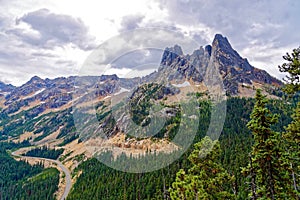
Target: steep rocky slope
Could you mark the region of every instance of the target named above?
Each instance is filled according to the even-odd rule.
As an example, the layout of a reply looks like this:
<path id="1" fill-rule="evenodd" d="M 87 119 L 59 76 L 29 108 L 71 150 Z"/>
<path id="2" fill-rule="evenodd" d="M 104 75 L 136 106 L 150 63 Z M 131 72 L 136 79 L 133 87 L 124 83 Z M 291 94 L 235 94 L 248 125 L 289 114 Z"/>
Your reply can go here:
<path id="1" fill-rule="evenodd" d="M 202 82 L 209 72 L 209 68 L 214 67 L 219 71 L 214 74 L 219 74 L 228 95 L 237 95 L 240 93 L 239 89 L 239 85 L 251 87 L 257 83 L 263 85 L 276 87 L 282 85 L 282 82 L 271 76 L 265 71 L 254 67 L 250 65 L 247 59 L 241 57 L 232 47 L 227 38 L 217 33 L 211 45 L 207 45 L 196 50 L 190 55 L 184 55 L 180 46 L 176 45 L 171 48 L 166 48 L 163 54 L 160 68 L 158 73 L 163 74 L 168 74 L 169 80 L 176 79 L 184 77 L 192 80 L 196 82 Z"/>

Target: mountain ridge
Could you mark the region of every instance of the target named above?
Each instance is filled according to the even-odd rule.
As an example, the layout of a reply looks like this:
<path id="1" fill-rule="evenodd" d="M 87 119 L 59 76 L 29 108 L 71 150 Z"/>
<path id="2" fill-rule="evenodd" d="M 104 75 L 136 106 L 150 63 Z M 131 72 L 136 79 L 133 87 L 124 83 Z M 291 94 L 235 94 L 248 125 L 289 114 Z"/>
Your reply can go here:
<path id="1" fill-rule="evenodd" d="M 76 76 L 64 77 L 60 77 L 53 79 L 43 79 L 37 76 L 33 77 L 23 85 L 16 87 L 0 82 L 0 88 L 2 111 L 8 114 L 19 112 L 24 108 L 28 109 L 35 107 L 36 111 L 33 113 L 41 113 L 49 109 L 56 109 L 71 104 L 76 98 L 80 98 L 80 94 L 84 96 L 87 91 L 92 91 L 97 98 L 103 98 L 123 90 L 130 90 L 140 84 L 152 82 L 158 82 L 165 81 L 176 84 L 181 84 L 187 80 L 192 86 L 203 85 L 199 92 L 205 92 L 208 90 L 206 84 L 211 80 L 207 77 L 209 73 L 217 74 L 223 83 L 227 96 L 244 96 L 253 97 L 255 89 L 260 88 L 275 88 L 281 86 L 283 83 L 270 75 L 265 71 L 254 67 L 250 65 L 247 59 L 240 56 L 237 51 L 233 49 L 228 39 L 220 34 L 216 34 L 212 44 L 205 47 L 201 46 L 190 54 L 184 54 L 181 47 L 176 43 L 173 47 L 166 47 L 162 55 L 160 65 L 157 71 L 150 74 L 142 78 L 129 78 L 131 79 L 120 78 L 116 75 L 109 75 L 80 77 Z M 178 89 L 169 89 L 174 95 Z"/>
<path id="2" fill-rule="evenodd" d="M 264 70 L 253 67 L 246 58 L 242 58 L 237 51 L 233 49 L 227 38 L 222 36 L 223 35 L 217 33 L 211 45 L 207 45 L 204 49 L 202 46 L 194 51 L 191 55 L 187 54 L 183 54 L 180 46 L 176 45 L 173 47 L 166 48 L 162 57 L 161 66 L 169 66 L 174 69 L 177 68 L 180 74 L 185 74 L 186 78 L 191 78 L 197 81 L 203 81 L 203 77 L 207 71 L 210 62 L 219 69 L 220 75 L 228 95 L 238 95 L 239 91 L 239 85 L 248 84 L 246 85 L 252 86 L 254 82 L 261 84 L 268 84 L 277 87 L 283 85 L 282 82 L 269 74 Z M 175 52 L 181 52 L 178 54 Z"/>
<path id="3" fill-rule="evenodd" d="M 264 70 L 256 68 L 250 64 L 246 58 L 242 58 L 236 50 L 234 50 L 227 38 L 220 34 L 216 34 L 211 45 L 201 46 L 193 51 L 192 54 L 184 54 L 184 53 L 180 45 L 176 44 L 172 47 L 166 47 L 162 55 L 160 65 L 158 71 L 167 66 L 172 68 L 178 71 L 178 73 L 171 75 L 175 78 L 179 78 L 183 75 L 187 78 L 191 78 L 196 81 L 200 82 L 203 81 L 208 65 L 211 59 L 214 59 L 213 64 L 218 66 L 225 88 L 230 95 L 238 95 L 238 83 L 252 85 L 253 81 L 263 84 L 267 84 L 275 86 L 280 86 L 284 83 L 269 74 Z M 63 77 L 59 77 L 52 79 L 43 79 L 37 76 L 33 76 L 29 81 L 18 87 L 0 82 L 0 93 L 5 92 L 5 95 L 15 89 L 23 88 L 29 85 L 39 88 L 51 83 L 65 79 L 73 81 L 78 76 Z M 115 79 L 119 78 L 115 74 Z M 173 77 L 165 77 L 172 79 Z"/>

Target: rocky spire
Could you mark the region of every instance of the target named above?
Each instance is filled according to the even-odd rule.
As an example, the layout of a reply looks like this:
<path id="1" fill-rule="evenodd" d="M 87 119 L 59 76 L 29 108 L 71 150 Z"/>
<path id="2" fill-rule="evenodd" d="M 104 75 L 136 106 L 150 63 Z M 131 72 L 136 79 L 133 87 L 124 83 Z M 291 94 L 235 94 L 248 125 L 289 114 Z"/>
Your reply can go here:
<path id="1" fill-rule="evenodd" d="M 199 83 L 205 75 L 210 63 L 210 67 L 214 66 L 219 72 L 223 81 L 225 88 L 229 94 L 238 94 L 238 85 L 243 84 L 252 85 L 252 82 L 256 82 L 264 84 L 278 85 L 282 84 L 280 81 L 273 77 L 263 70 L 257 69 L 250 65 L 247 59 L 241 57 L 237 51 L 233 49 L 227 38 L 220 34 L 216 34 L 212 43 L 212 45 L 207 45 L 196 50 L 190 55 L 184 55 L 179 45 L 170 48 L 166 48 L 162 57 L 160 70 L 164 69 L 164 77 L 167 73 L 173 79 L 183 76 L 187 78 L 191 78 Z M 167 80 L 167 77 L 163 78 Z"/>
<path id="2" fill-rule="evenodd" d="M 212 45 L 213 47 L 217 47 L 221 49 L 232 50 L 233 50 L 227 38 L 222 36 L 221 34 L 216 34 L 213 41 Z"/>
<path id="3" fill-rule="evenodd" d="M 226 66 L 224 67 L 233 66 L 238 67 L 238 68 L 249 71 L 253 70 L 253 67 L 248 63 L 247 59 L 242 58 L 237 51 L 233 49 L 227 38 L 223 36 L 220 34 L 216 34 L 212 44 L 212 48 L 214 49 L 216 58 L 223 64 Z"/>
<path id="4" fill-rule="evenodd" d="M 176 58 L 183 55 L 183 53 L 182 49 L 179 45 L 175 44 L 177 45 L 174 45 L 174 47 L 170 47 L 170 48 L 167 47 L 164 51 L 161 62 L 162 65 L 166 65 L 170 63 Z"/>

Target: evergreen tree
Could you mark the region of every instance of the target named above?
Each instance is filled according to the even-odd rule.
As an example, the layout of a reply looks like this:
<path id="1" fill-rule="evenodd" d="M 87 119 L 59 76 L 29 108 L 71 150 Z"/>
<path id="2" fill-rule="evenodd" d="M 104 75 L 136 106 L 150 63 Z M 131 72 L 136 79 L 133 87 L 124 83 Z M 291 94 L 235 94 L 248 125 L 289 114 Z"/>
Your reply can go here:
<path id="1" fill-rule="evenodd" d="M 285 129 L 287 130 L 283 134 L 284 143 L 285 147 L 284 161 L 286 161 L 290 168 L 289 172 L 292 179 L 293 189 L 294 189 L 295 197 L 296 198 L 300 199 L 300 193 L 299 189 L 300 185 L 300 102 L 298 102 L 297 106 L 292 116 L 292 121 Z M 287 62 L 278 67 L 281 72 L 287 72 L 286 80 L 287 84 L 285 85 L 284 89 L 288 94 L 292 95 L 298 93 L 300 90 L 300 47 L 293 50 L 293 53 L 291 55 L 288 53 L 283 57 Z"/>
<path id="2" fill-rule="evenodd" d="M 284 153 L 287 162 L 288 162 L 290 169 L 290 173 L 293 183 L 293 187 L 294 191 L 297 195 L 297 198 L 300 199 L 300 169 L 300 159 L 299 161 L 300 155 L 300 102 L 298 102 L 297 107 L 295 110 L 294 114 L 292 116 L 293 121 L 286 127 L 286 131 L 283 135 L 283 136 L 285 143 L 285 151 L 286 149 L 285 155 Z"/>
<path id="3" fill-rule="evenodd" d="M 208 137 L 204 137 L 200 142 L 195 144 L 193 151 L 189 157 L 189 161 L 192 163 L 192 167 L 188 170 L 187 174 L 182 168 L 177 174 L 176 179 L 174 183 L 172 184 L 172 188 L 170 189 L 171 199 L 185 199 L 189 200 L 200 199 L 204 199 L 208 200 L 213 199 L 232 199 L 235 197 L 231 191 L 231 185 L 233 184 L 234 178 L 221 166 L 220 161 L 220 156 L 221 152 L 220 145 L 218 141 L 213 141 Z"/>
<path id="4" fill-rule="evenodd" d="M 283 58 L 283 59 L 287 61 L 287 62 L 277 67 L 279 67 L 280 72 L 283 72 L 288 73 L 288 74 L 284 80 L 288 83 L 284 89 L 287 93 L 291 94 L 297 91 L 300 91 L 300 47 L 298 48 L 293 50 L 292 54 L 286 53 L 285 57 L 284 55 Z"/>
<path id="5" fill-rule="evenodd" d="M 250 155 L 250 161 L 248 166 L 242 170 L 244 173 L 250 176 L 251 182 L 251 199 L 286 199 L 290 190 L 289 184 L 287 184 L 287 175 L 282 156 L 282 149 L 280 143 L 280 134 L 272 130 L 271 126 L 276 123 L 278 119 L 278 115 L 272 114 L 266 106 L 268 101 L 262 93 L 258 89 L 255 98 L 256 101 L 252 112 L 250 116 L 250 120 L 247 126 L 252 132 L 254 141 Z"/>

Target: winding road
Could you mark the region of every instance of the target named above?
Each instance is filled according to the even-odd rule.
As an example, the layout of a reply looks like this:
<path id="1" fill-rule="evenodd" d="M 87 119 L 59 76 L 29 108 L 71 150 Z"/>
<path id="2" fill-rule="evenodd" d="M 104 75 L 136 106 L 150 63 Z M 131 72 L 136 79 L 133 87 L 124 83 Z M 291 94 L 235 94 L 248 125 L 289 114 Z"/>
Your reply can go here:
<path id="1" fill-rule="evenodd" d="M 21 153 L 25 148 L 21 148 L 23 149 L 19 149 L 11 153 L 11 155 L 16 156 L 22 158 L 34 159 L 38 159 L 44 161 L 52 162 L 57 164 L 57 167 L 61 169 L 65 175 L 65 187 L 64 192 L 60 199 L 61 200 L 65 200 L 67 197 L 69 193 L 72 186 L 71 176 L 70 172 L 67 167 L 64 166 L 60 161 L 51 159 L 38 157 L 22 156 Z"/>

